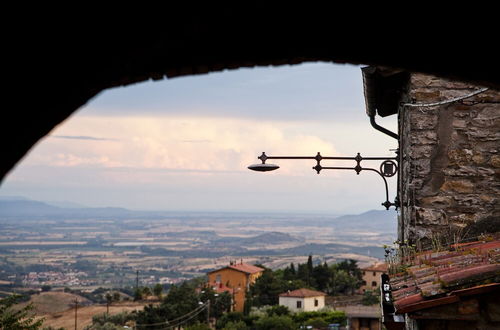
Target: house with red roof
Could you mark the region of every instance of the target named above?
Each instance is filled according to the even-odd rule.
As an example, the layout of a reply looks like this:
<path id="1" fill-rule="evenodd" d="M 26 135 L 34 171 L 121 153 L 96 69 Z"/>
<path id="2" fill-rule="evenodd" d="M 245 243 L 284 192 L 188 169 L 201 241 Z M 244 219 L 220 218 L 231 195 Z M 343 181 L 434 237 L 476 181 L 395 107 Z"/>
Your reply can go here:
<path id="1" fill-rule="evenodd" d="M 279 294 L 279 305 L 286 306 L 290 311 L 294 312 L 313 311 L 317 311 L 325 306 L 325 299 L 326 293 L 303 288 L 291 291 Z"/>
<path id="2" fill-rule="evenodd" d="M 233 310 L 236 311 L 243 312 L 246 293 L 252 283 L 253 284 L 256 280 L 256 279 L 262 275 L 264 269 L 256 266 L 244 263 L 241 261 L 240 263 L 232 262 L 227 266 L 208 273 L 208 285 L 213 287 L 218 292 L 229 292 L 233 298 Z"/>

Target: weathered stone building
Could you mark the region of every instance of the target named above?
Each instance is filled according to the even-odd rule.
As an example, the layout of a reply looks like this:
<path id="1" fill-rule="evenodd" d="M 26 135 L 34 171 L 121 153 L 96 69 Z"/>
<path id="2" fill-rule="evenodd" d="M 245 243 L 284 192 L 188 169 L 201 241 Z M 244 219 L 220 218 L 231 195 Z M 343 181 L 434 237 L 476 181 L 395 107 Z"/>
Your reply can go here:
<path id="1" fill-rule="evenodd" d="M 498 154 L 500 135 L 500 92 L 482 87 L 421 74 L 370 67 L 363 70 L 367 111 L 375 127 L 375 115 L 398 115 L 398 134 L 386 132 L 399 140 L 398 195 L 395 202 L 399 206 L 398 220 L 399 260 L 391 266 L 389 276 L 383 275 L 382 294 L 383 322 L 388 329 L 487 329 L 500 327 L 500 305 L 497 298 L 500 291 L 500 208 L 499 202 L 500 184 L 500 158 Z"/>
<path id="2" fill-rule="evenodd" d="M 500 92 L 465 83 L 457 82 L 428 75 L 369 67 L 364 69 L 365 87 L 368 111 L 383 116 L 399 114 L 400 168 L 398 186 L 400 209 L 398 228 L 398 240 L 423 247 L 429 247 L 436 241 L 445 239 L 449 242 L 476 236 L 484 231 L 493 232 L 499 231 L 500 157 L 497 152 L 500 147 Z"/>

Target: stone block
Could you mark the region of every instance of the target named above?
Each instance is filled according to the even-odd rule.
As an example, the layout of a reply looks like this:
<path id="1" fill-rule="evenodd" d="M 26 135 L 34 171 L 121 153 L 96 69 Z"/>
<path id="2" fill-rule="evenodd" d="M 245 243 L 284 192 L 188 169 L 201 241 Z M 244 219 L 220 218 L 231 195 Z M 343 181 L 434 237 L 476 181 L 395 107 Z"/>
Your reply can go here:
<path id="1" fill-rule="evenodd" d="M 443 172 L 448 176 L 456 176 L 460 177 L 467 176 L 477 176 L 479 172 L 478 173 L 478 168 L 475 166 L 457 166 L 459 167 L 445 168 Z"/>
<path id="2" fill-rule="evenodd" d="M 459 165 L 465 165 L 469 164 L 471 160 L 473 155 L 473 151 L 470 149 L 452 149 L 448 151 L 449 163 L 450 166 Z"/>
<path id="3" fill-rule="evenodd" d="M 448 220 L 446 214 L 443 210 L 439 209 L 427 208 L 419 207 L 415 207 L 416 224 L 421 225 L 444 225 L 448 223 Z"/>
<path id="4" fill-rule="evenodd" d="M 468 125 L 468 121 L 463 119 L 454 119 L 452 123 L 452 126 L 457 129 L 465 129 Z"/>
<path id="5" fill-rule="evenodd" d="M 410 156 L 414 159 L 427 158 L 431 157 L 433 150 L 434 152 L 434 147 L 430 145 L 423 145 L 421 146 L 415 146 L 411 149 Z"/>
<path id="6" fill-rule="evenodd" d="M 412 75 L 411 76 L 410 83 L 412 88 L 420 88 L 437 87 L 441 87 L 443 82 L 442 79 L 438 78 L 439 77 L 429 75 L 421 74 L 414 74 Z"/>
<path id="7" fill-rule="evenodd" d="M 500 156 L 498 155 L 493 155 L 491 158 L 489 163 L 494 167 L 496 168 L 500 168 Z"/>
<path id="8" fill-rule="evenodd" d="M 487 159 L 486 158 L 483 154 L 480 153 L 476 153 L 472 158 L 472 160 L 475 164 L 480 165 L 481 165 L 485 164 Z"/>
<path id="9" fill-rule="evenodd" d="M 431 197 L 425 197 L 420 199 L 420 206 L 425 207 L 437 208 L 441 208 L 450 207 L 454 202 L 453 198 L 449 196 L 433 196 Z"/>
<path id="10" fill-rule="evenodd" d="M 449 192 L 466 193 L 470 193 L 474 191 L 474 184 L 471 182 L 467 180 L 447 180 L 440 188 L 441 191 Z"/>
<path id="11" fill-rule="evenodd" d="M 438 118 L 437 114 L 429 113 L 423 113 L 421 112 L 417 109 L 412 109 L 410 115 L 409 121 L 412 129 L 422 130 L 426 130 L 433 129 L 437 126 Z"/>
<path id="12" fill-rule="evenodd" d="M 496 130 L 486 130 L 482 128 L 478 127 L 469 127 L 469 128 L 465 133 L 470 141 L 496 141 L 500 140 L 500 133 Z"/>
<path id="13" fill-rule="evenodd" d="M 437 89 L 433 89 L 419 88 L 420 89 L 415 89 L 411 91 L 410 92 L 410 98 L 415 100 L 418 103 L 427 103 L 436 102 L 441 100 L 441 90 Z"/>
<path id="14" fill-rule="evenodd" d="M 436 144 L 438 139 L 437 134 L 435 131 L 431 130 L 427 130 L 425 131 L 417 131 L 410 135 L 410 143 L 414 145 L 429 144 Z"/>
<path id="15" fill-rule="evenodd" d="M 416 174 L 418 174 L 418 176 L 424 176 L 430 173 L 431 169 L 431 163 L 429 158 L 425 158 L 427 159 L 421 159 L 413 161 L 413 163 Z"/>
<path id="16" fill-rule="evenodd" d="M 485 215 L 474 212 L 472 213 L 462 213 L 455 215 L 453 215 L 449 217 L 449 221 L 450 223 L 459 224 L 468 224 L 473 223 L 482 218 Z"/>
<path id="17" fill-rule="evenodd" d="M 500 124 L 500 120 L 498 119 L 487 119 L 479 118 L 475 118 L 471 120 L 471 124 L 476 127 L 484 128 L 497 127 L 497 128 L 500 127 L 499 122 Z"/>

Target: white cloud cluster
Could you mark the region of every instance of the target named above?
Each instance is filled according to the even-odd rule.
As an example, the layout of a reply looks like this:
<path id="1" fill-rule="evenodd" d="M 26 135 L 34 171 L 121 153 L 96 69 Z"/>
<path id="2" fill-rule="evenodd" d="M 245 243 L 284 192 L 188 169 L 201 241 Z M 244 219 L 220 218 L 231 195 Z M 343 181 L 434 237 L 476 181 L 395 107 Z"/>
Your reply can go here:
<path id="1" fill-rule="evenodd" d="M 336 154 L 333 144 L 317 136 L 298 133 L 292 127 L 298 123 L 276 122 L 261 122 L 243 119 L 178 117 L 87 117 L 81 116 L 76 120 L 71 120 L 53 131 L 51 135 L 70 136 L 76 132 L 83 136 L 106 136 L 101 140 L 56 139 L 46 138 L 26 161 L 27 164 L 72 167 L 80 166 L 87 167 L 92 166 L 110 168 L 122 167 L 139 169 L 160 169 L 202 171 L 244 171 L 250 163 L 258 161 L 256 157 L 263 151 L 269 154 L 312 155 L 317 151 L 331 155 Z M 297 175 L 306 170 L 310 171 L 309 167 L 300 166 L 292 170 L 285 168 L 281 171 L 281 175 Z"/>

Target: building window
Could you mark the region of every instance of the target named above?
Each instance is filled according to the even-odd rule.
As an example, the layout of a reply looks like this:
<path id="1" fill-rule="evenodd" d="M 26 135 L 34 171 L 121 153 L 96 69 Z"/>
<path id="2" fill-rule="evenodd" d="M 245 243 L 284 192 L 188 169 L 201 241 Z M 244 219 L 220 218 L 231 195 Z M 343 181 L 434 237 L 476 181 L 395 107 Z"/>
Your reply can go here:
<path id="1" fill-rule="evenodd" d="M 376 276 L 376 272 L 373 272 L 373 276 Z"/>
<path id="2" fill-rule="evenodd" d="M 296 304 L 297 308 L 300 309 L 302 308 L 302 301 L 297 301 Z"/>
<path id="3" fill-rule="evenodd" d="M 221 282 L 221 275 L 219 274 L 217 275 L 216 276 L 216 282 L 219 283 Z"/>
<path id="4" fill-rule="evenodd" d="M 317 307 L 318 307 L 319 303 L 319 302 L 316 298 L 314 301 L 314 306 Z"/>
<path id="5" fill-rule="evenodd" d="M 370 319 L 366 318 L 360 318 L 359 320 L 359 324 L 360 328 L 368 328 L 369 330 L 370 326 Z"/>
<path id="6" fill-rule="evenodd" d="M 376 281 L 372 281 L 372 287 L 376 287 L 377 286 L 377 282 Z"/>
<path id="7" fill-rule="evenodd" d="M 365 271 L 363 271 L 362 273 L 363 277 L 365 275 Z"/>
<path id="8" fill-rule="evenodd" d="M 362 285 L 366 285 L 367 284 L 366 281 L 363 280 L 362 283 Z"/>

